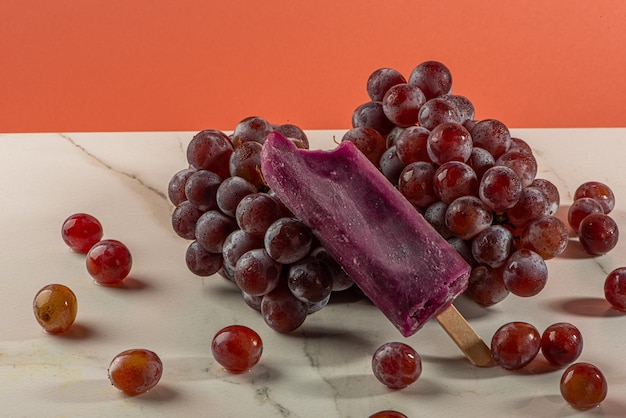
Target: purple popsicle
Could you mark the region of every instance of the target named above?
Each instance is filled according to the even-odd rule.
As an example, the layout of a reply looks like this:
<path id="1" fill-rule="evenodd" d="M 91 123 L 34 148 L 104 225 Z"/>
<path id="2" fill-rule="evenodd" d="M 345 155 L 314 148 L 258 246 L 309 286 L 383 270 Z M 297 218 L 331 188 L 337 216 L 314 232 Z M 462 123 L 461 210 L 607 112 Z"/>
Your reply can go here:
<path id="1" fill-rule="evenodd" d="M 464 260 L 368 160 L 351 142 L 343 142 L 332 151 L 298 149 L 291 141 L 277 133 L 270 133 L 266 139 L 261 156 L 262 171 L 267 184 L 293 213 L 310 227 L 322 243 L 364 292 L 405 337 L 414 334 L 430 319 L 443 313 L 467 286 L 470 267 Z"/>

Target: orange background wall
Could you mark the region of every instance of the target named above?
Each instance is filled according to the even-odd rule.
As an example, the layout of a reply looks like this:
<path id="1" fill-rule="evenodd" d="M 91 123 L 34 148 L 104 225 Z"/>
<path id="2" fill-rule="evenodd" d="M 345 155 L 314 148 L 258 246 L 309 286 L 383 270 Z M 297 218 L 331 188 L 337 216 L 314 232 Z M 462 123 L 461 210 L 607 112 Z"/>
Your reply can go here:
<path id="1" fill-rule="evenodd" d="M 470 98 L 477 108 L 477 118 L 498 118 L 511 127 L 573 127 L 626 126 L 626 2 L 621 0 L 456 0 L 317 0 L 313 1 L 107 0 L 24 0 L 0 2 L 0 132 L 66 131 L 106 131 L 232 129 L 239 120 L 256 113 L 275 123 L 293 122 L 306 129 L 349 128 L 352 110 L 367 99 L 365 84 L 370 72 L 380 67 L 394 67 L 407 75 L 421 61 L 433 59 L 442 61 L 453 71 L 454 91 Z"/>

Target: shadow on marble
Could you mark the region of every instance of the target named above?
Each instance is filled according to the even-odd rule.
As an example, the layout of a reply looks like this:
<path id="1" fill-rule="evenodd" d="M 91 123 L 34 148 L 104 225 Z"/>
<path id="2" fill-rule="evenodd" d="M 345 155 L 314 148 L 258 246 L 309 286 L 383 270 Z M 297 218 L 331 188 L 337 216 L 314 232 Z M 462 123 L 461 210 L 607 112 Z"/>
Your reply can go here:
<path id="1" fill-rule="evenodd" d="M 325 380 L 314 380 L 294 386 L 294 389 L 301 392 L 306 395 L 313 393 L 324 393 L 329 385 L 334 392 L 334 397 L 338 399 L 354 399 L 369 398 L 377 396 L 384 396 L 393 393 L 403 396 L 421 396 L 437 397 L 445 394 L 447 390 L 435 381 L 425 376 L 421 376 L 415 383 L 401 390 L 396 390 L 390 389 L 385 386 L 376 379 L 373 374 L 350 374 L 352 375 L 330 376 L 323 379 Z"/>
<path id="2" fill-rule="evenodd" d="M 465 295 L 461 294 L 460 296 L 456 298 L 454 304 L 457 309 L 462 315 L 466 320 L 474 320 L 478 319 L 483 318 L 490 315 L 489 309 L 480 306 Z"/>
<path id="3" fill-rule="evenodd" d="M 565 249 L 561 254 L 557 256 L 557 258 L 568 259 L 590 259 L 594 257 L 588 253 L 584 251 L 584 250 L 577 237 L 570 237 L 570 238 Z"/>
<path id="4" fill-rule="evenodd" d="M 596 297 L 570 297 L 568 298 L 553 299 L 545 303 L 547 307 L 553 310 L 566 312 L 574 315 L 588 317 L 619 317 L 625 315 L 611 308 L 610 304 L 604 298 Z"/>
<path id="5" fill-rule="evenodd" d="M 75 322 L 67 333 L 60 334 L 54 336 L 60 339 L 75 340 L 84 340 L 96 337 L 97 335 L 93 327 L 81 321 L 82 322 Z"/>

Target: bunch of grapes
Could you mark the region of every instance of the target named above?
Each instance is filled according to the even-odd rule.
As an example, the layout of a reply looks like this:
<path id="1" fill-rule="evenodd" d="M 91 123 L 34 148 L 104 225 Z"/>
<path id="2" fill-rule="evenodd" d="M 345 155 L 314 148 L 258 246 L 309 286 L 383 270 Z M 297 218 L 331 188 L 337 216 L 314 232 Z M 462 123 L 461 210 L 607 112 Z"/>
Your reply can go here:
<path id="1" fill-rule="evenodd" d="M 239 122 L 230 136 L 218 130 L 205 130 L 196 134 L 189 143 L 187 150 L 188 167 L 173 175 L 168 186 L 169 199 L 176 206 L 172 214 L 172 227 L 178 235 L 191 241 L 185 255 L 187 267 L 197 276 L 208 276 L 218 273 L 235 283 L 241 291 L 244 301 L 251 307 L 261 313 L 266 323 L 273 329 L 280 332 L 289 332 L 299 327 L 308 315 L 321 309 L 328 303 L 331 293 L 346 290 L 354 284 L 352 280 L 315 238 L 308 226 L 292 214 L 265 184 L 260 165 L 260 153 L 267 134 L 276 130 L 292 141 L 300 148 L 308 149 L 307 135 L 298 127 L 292 124 L 272 125 L 262 117 L 252 116 Z"/>
<path id="2" fill-rule="evenodd" d="M 355 108 L 352 117 L 352 127 L 341 140 L 351 141 L 364 153 L 434 227 L 473 267 L 466 294 L 481 306 L 491 306 L 501 301 L 511 293 L 524 297 L 534 296 L 546 286 L 548 273 L 545 261 L 561 254 L 568 244 L 568 227 L 555 215 L 561 202 L 557 187 L 547 179 L 537 178 L 537 162 L 530 147 L 523 139 L 513 137 L 505 124 L 497 119 L 476 120 L 472 102 L 464 96 L 452 94 L 452 77 L 448 68 L 440 62 L 426 61 L 414 68 L 407 80 L 397 69 L 381 68 L 372 73 L 367 82 L 368 101 Z M 617 240 L 617 226 L 606 213 L 614 202 L 609 187 L 588 185 L 578 194 L 606 209 L 599 214 L 581 221 L 586 207 L 578 210 L 578 224 L 574 226 L 586 251 L 594 255 L 602 254 L 612 249 Z"/>

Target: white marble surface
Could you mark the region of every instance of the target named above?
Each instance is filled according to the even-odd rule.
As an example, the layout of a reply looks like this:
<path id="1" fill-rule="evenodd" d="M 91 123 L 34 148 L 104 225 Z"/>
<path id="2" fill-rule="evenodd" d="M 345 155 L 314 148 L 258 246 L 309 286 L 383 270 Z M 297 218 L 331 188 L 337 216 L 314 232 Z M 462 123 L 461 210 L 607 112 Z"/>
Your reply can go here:
<path id="1" fill-rule="evenodd" d="M 623 360 L 626 337 L 626 315 L 612 312 L 603 298 L 602 284 L 608 271 L 626 264 L 626 237 L 611 254 L 594 258 L 584 256 L 573 239 L 563 256 L 549 261 L 549 283 L 542 293 L 528 300 L 511 296 L 492 309 L 481 309 L 461 298 L 456 304 L 487 342 L 499 326 L 514 319 L 531 322 L 541 330 L 556 321 L 570 321 L 579 327 L 586 343 L 580 360 L 591 362 L 603 369 L 609 382 L 609 395 L 601 407 L 582 413 L 567 406 L 558 392 L 562 370 L 548 370 L 539 363 L 517 373 L 496 368 L 482 369 L 471 366 L 436 322 L 428 323 L 422 331 L 406 340 L 423 356 L 423 374 L 416 384 L 399 392 L 385 389 L 371 374 L 370 361 L 373 351 L 384 342 L 404 339 L 374 307 L 364 302 L 333 304 L 312 316 L 292 336 L 273 333 L 256 313 L 245 305 L 233 285 L 218 276 L 202 279 L 188 272 L 182 260 L 187 242 L 177 237 L 170 228 L 171 206 L 164 195 L 170 176 L 186 166 L 184 150 L 193 132 L 168 133 L 0 134 L 0 268 L 1 274 L 0 415 L 10 417 L 66 417 L 73 416 L 106 417 L 142 416 L 159 417 L 365 417 L 382 409 L 396 409 L 410 416 L 519 417 L 624 416 L 626 409 L 626 364 Z M 562 195 L 562 216 L 577 185 L 588 180 L 606 181 L 616 192 L 617 204 L 613 215 L 620 226 L 626 225 L 626 178 L 623 174 L 626 129 L 513 130 L 531 144 L 539 161 L 539 176 L 555 181 Z M 97 287 L 85 271 L 84 256 L 72 253 L 60 240 L 61 221 L 74 212 L 88 212 L 101 219 L 107 237 L 127 243 L 134 257 L 133 269 L 123 288 Z M 131 347 L 145 347 L 158 353 L 164 361 L 164 375 L 158 386 L 147 394 L 130 399 L 109 385 L 106 370 L 114 354 Z M 260 333 L 265 343 L 261 363 L 249 373 L 233 375 L 223 372 L 210 355 L 210 340 L 218 328 L 235 323 L 250 325 Z M 77 321 L 69 336 L 46 335 L 34 320 L 31 305 L 38 288 L 55 281 L 71 286 L 80 301 Z M 331 147 L 333 134 L 340 137 L 342 131 L 310 131 L 312 147 Z"/>

